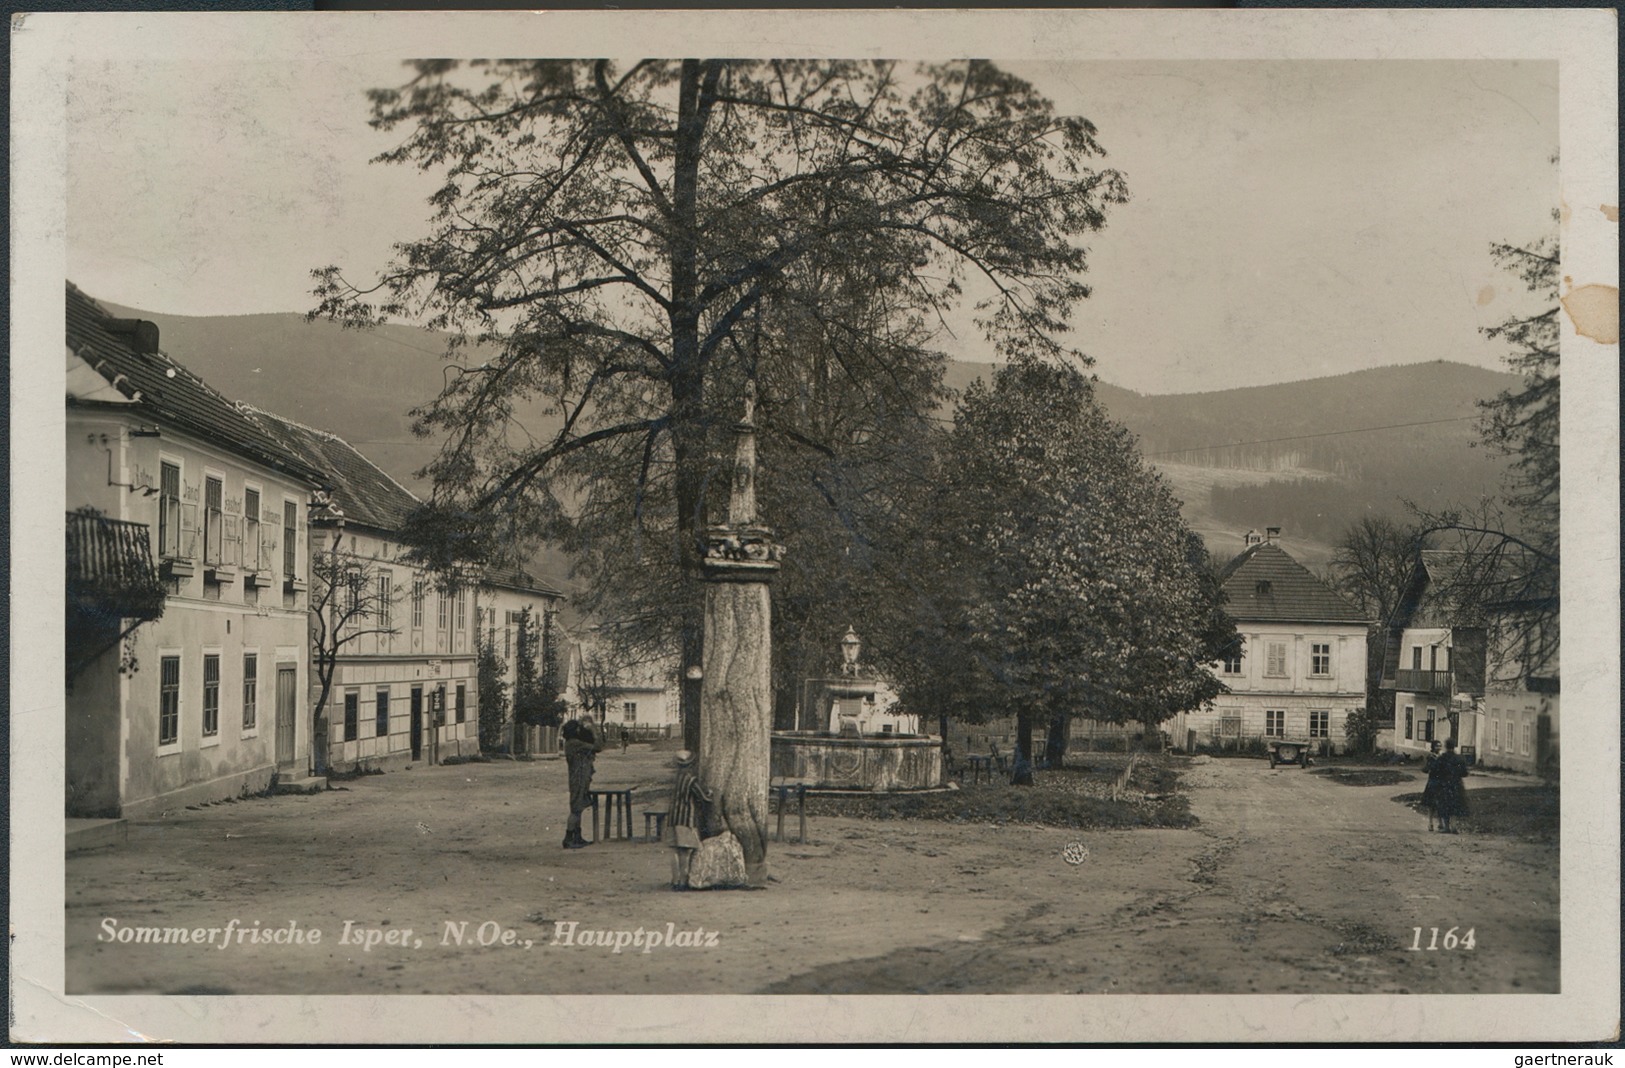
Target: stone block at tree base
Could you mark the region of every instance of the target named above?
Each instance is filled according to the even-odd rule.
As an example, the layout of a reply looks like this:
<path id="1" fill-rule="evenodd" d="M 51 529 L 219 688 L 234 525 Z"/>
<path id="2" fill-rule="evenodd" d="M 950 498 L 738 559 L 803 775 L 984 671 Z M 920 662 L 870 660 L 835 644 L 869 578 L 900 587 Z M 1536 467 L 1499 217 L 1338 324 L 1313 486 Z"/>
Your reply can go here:
<path id="1" fill-rule="evenodd" d="M 689 889 L 705 889 L 743 887 L 746 883 L 746 871 L 743 853 L 739 840 L 731 833 L 725 833 L 702 841 L 690 860 L 687 885 Z"/>

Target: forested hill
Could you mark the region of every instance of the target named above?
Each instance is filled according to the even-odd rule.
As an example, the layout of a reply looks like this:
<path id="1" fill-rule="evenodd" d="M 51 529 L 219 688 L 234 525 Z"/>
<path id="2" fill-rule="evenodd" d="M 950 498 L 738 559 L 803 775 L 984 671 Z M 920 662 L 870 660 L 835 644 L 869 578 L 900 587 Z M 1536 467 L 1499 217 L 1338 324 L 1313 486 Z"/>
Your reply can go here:
<path id="1" fill-rule="evenodd" d="M 1515 381 L 1509 374 L 1441 361 L 1355 372 L 1346 375 L 1200 394 L 1144 395 L 1099 382 L 1096 393 L 1109 412 L 1139 437 L 1144 452 L 1164 470 L 1184 503 L 1187 521 L 1206 536 L 1216 555 L 1229 556 L 1248 527 L 1283 526 L 1287 545 L 1308 564 L 1322 565 L 1341 530 L 1363 514 L 1399 514 L 1401 498 L 1432 506 L 1470 502 L 1497 487 L 1503 462 L 1474 447 L 1476 404 Z M 435 443 L 412 437 L 408 410 L 435 397 L 443 382 L 442 349 L 434 336 L 402 325 L 358 333 L 325 322 L 307 323 L 296 313 L 209 317 L 174 316 L 104 304 L 112 314 L 148 319 L 159 324 L 163 349 L 226 395 L 341 435 L 401 482 L 424 493 L 414 473 L 434 455 Z M 987 364 L 954 363 L 948 383 L 958 390 L 990 370 Z"/>
<path id="2" fill-rule="evenodd" d="M 1288 549 L 1311 566 L 1323 566 L 1342 531 L 1365 514 L 1404 517 L 1404 500 L 1431 509 L 1470 503 L 1497 491 L 1506 462 L 1475 444 L 1479 404 L 1517 381 L 1512 374 L 1456 363 L 1439 361 L 1392 366 L 1315 379 L 1207 393 L 1144 395 L 1099 382 L 1096 393 L 1110 414 L 1138 436 L 1143 452 L 1164 471 L 1184 503 L 1187 522 L 1204 534 L 1213 553 L 1226 558 L 1240 547 L 1239 534 L 1252 527 L 1283 526 Z M 961 364 L 953 382 L 960 387 L 989 370 L 987 365 Z"/>

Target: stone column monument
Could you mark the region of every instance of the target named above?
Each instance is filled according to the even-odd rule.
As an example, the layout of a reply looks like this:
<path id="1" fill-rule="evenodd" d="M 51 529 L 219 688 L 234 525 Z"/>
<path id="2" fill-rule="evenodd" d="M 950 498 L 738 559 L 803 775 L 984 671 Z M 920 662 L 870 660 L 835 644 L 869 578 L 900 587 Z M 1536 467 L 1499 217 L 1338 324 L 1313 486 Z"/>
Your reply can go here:
<path id="1" fill-rule="evenodd" d="M 772 716 L 770 581 L 777 571 L 783 550 L 772 540 L 772 531 L 756 522 L 754 412 L 755 386 L 748 382 L 743 417 L 735 427 L 736 448 L 727 523 L 708 528 L 703 571 L 706 586 L 699 779 L 722 823 L 737 839 L 743 852 L 747 885 L 762 886 L 766 881 L 766 840 Z"/>

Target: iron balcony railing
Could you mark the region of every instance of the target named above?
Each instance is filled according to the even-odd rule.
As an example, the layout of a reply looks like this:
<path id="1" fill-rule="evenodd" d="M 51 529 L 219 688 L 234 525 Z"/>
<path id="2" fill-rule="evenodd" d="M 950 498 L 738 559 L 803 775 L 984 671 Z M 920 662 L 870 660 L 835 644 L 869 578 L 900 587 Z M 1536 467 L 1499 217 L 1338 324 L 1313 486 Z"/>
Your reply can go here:
<path id="1" fill-rule="evenodd" d="M 1394 689 L 1401 692 L 1447 696 L 1453 694 L 1453 672 L 1448 670 L 1398 669 L 1395 674 Z"/>

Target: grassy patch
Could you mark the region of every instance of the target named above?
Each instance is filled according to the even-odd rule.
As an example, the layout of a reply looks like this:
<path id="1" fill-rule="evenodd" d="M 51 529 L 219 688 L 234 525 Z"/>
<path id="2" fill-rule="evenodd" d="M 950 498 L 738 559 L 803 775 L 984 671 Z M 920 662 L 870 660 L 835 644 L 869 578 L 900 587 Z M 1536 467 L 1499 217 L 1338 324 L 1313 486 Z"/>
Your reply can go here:
<path id="1" fill-rule="evenodd" d="M 335 782 L 352 781 L 367 776 L 386 774 L 382 768 L 362 763 L 358 763 L 349 769 L 338 770 L 330 768 L 326 773 L 326 777 L 329 782 Z"/>
<path id="2" fill-rule="evenodd" d="M 1462 833 L 1545 839 L 1555 841 L 1559 838 L 1559 790 L 1554 786 L 1526 786 L 1473 790 L 1469 777 L 1467 794 L 1469 815 L 1457 824 Z M 1393 801 L 1418 809 L 1423 796 L 1419 792 L 1394 796 Z"/>
<path id="3" fill-rule="evenodd" d="M 1370 955 L 1398 949 L 1401 943 L 1387 933 L 1362 923 L 1351 922 L 1334 925 L 1339 935 L 1339 940 L 1331 949 L 1332 955 Z"/>
<path id="4" fill-rule="evenodd" d="M 810 813 L 866 819 L 916 819 L 968 823 L 1025 824 L 1086 829 L 1188 827 L 1198 822 L 1190 812 L 1188 799 L 1176 790 L 1179 771 L 1166 757 L 1142 758 L 1120 800 L 1110 799 L 1111 785 L 1123 766 L 1123 757 L 1089 753 L 1090 764 L 1036 771 L 1032 787 L 1015 787 L 1001 782 L 970 785 L 952 791 L 866 796 L 820 796 L 807 799 Z"/>
<path id="5" fill-rule="evenodd" d="M 1416 775 L 1390 769 L 1374 768 L 1328 767 L 1311 769 L 1311 774 L 1327 776 L 1337 783 L 1350 786 L 1388 786 L 1406 782 L 1416 781 Z"/>

